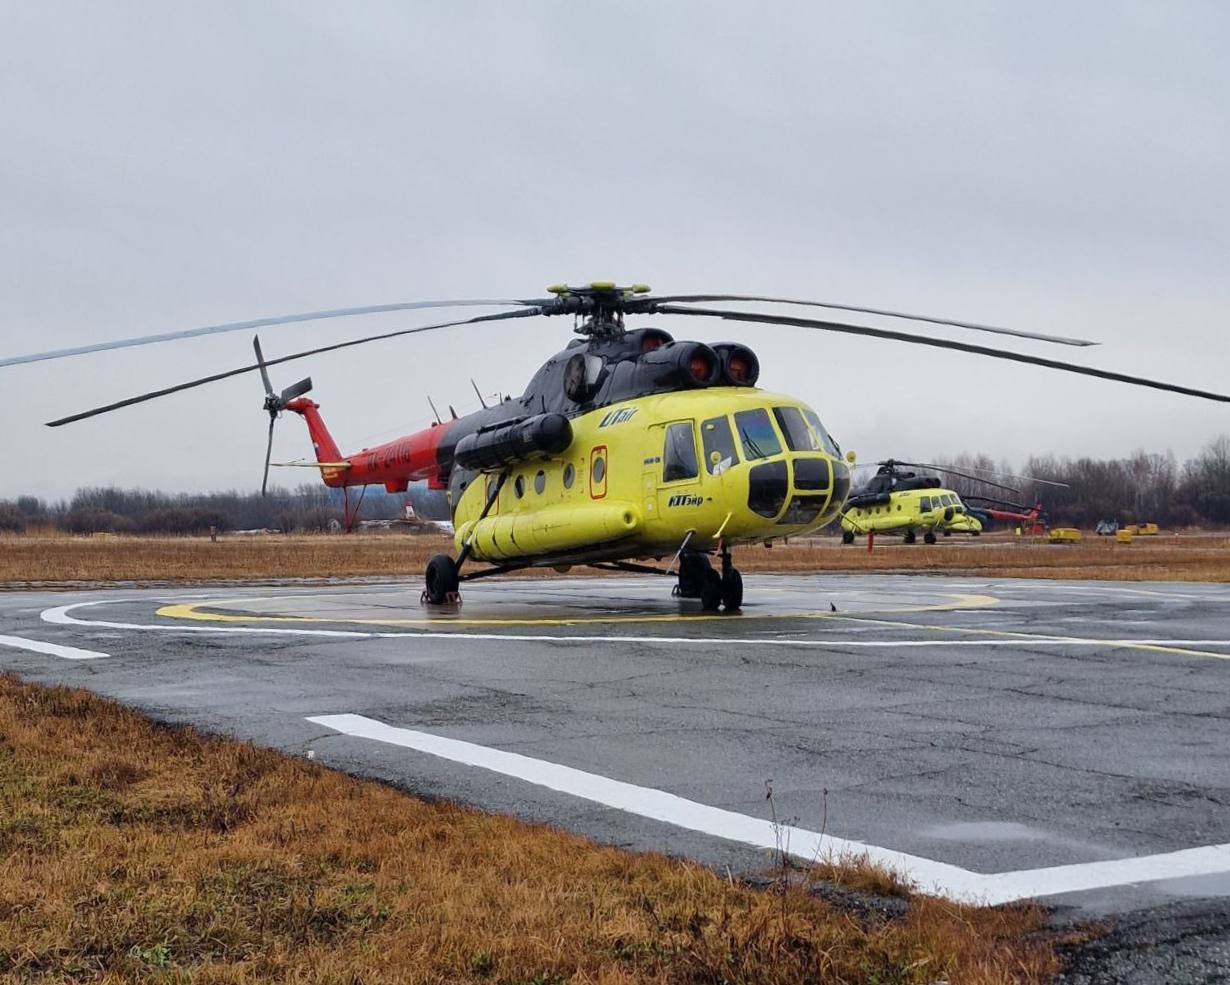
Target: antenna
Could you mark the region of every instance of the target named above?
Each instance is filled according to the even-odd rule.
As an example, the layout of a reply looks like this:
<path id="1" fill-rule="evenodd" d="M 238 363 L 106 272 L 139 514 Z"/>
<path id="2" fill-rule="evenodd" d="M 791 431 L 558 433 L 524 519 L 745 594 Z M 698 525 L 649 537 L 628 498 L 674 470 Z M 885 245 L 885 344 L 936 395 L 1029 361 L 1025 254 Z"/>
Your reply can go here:
<path id="1" fill-rule="evenodd" d="M 487 405 L 476 383 L 472 377 L 470 381 L 483 409 L 487 409 Z"/>
<path id="2" fill-rule="evenodd" d="M 427 396 L 427 400 L 432 410 L 437 424 L 442 423 L 442 419 L 429 394 Z"/>

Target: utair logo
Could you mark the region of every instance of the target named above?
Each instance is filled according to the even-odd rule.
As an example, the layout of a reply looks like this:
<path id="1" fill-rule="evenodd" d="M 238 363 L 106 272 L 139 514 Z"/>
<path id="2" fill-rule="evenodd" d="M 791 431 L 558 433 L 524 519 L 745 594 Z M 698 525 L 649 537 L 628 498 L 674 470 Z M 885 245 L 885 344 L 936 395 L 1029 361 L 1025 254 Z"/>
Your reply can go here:
<path id="1" fill-rule="evenodd" d="M 636 413 L 638 408 L 632 407 L 610 411 L 603 417 L 599 424 L 599 428 L 604 428 L 623 423 L 631 419 Z"/>
<path id="2" fill-rule="evenodd" d="M 668 501 L 668 508 L 679 507 L 696 507 L 701 505 L 703 501 L 702 497 L 698 495 L 679 494 L 671 496 Z"/>

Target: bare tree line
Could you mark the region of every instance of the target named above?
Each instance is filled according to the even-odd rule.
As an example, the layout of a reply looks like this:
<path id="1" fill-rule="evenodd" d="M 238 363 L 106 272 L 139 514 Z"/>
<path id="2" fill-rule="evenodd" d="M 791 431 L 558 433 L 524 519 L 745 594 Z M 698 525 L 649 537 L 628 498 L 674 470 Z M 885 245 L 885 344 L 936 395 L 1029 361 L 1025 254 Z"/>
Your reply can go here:
<path id="1" fill-rule="evenodd" d="M 1180 463 L 1173 454 L 1139 451 L 1121 459 L 1063 458 L 1052 455 L 1033 455 L 1019 468 L 1007 462 L 996 463 L 990 456 L 965 454 L 937 463 L 967 472 L 1015 473 L 1023 479 L 986 477 L 1012 487 L 1012 491 L 998 489 L 986 482 L 953 477 L 946 482 L 962 496 L 1006 500 L 1028 508 L 1040 502 L 1052 523 L 1088 527 L 1104 519 L 1122 523 L 1155 522 L 1172 528 L 1197 526 L 1218 527 L 1230 525 L 1230 436 L 1222 435 L 1210 441 L 1197 456 Z M 1047 486 L 1032 479 L 1066 483 L 1066 487 Z"/>
<path id="2" fill-rule="evenodd" d="M 23 495 L 12 501 L 0 501 L 0 531 L 19 532 L 33 528 L 52 528 L 72 533 L 101 533 L 199 534 L 214 529 L 220 532 L 239 530 L 275 530 L 286 533 L 334 530 L 345 521 L 345 499 L 342 491 L 306 483 L 292 490 L 272 486 L 268 496 L 236 491 L 170 494 L 152 490 L 105 487 L 83 487 L 67 500 L 49 502 L 35 495 Z M 350 504 L 363 519 L 394 519 L 402 516 L 408 499 L 420 515 L 429 518 L 447 517 L 447 505 L 441 494 L 414 486 L 406 493 L 389 494 L 380 489 L 352 490 Z"/>
<path id="3" fill-rule="evenodd" d="M 1181 463 L 1172 455 L 1139 451 L 1123 459 L 1061 458 L 1051 455 L 1033 455 L 1021 466 L 996 461 L 986 454 L 962 454 L 936 463 L 968 473 L 986 476 L 985 480 L 947 477 L 944 483 L 965 498 L 984 497 L 1027 507 L 1042 503 L 1052 523 L 1089 527 L 1104 519 L 1127 523 L 1152 521 L 1169 527 L 1230 526 L 1230 436 L 1223 435 L 1211 440 L 1198 455 Z M 69 500 L 50 503 L 32 494 L 0 502 L 0 531 L 20 531 L 33 527 L 50 527 L 75 533 L 124 532 L 188 534 L 219 530 L 271 529 L 286 532 L 332 530 L 345 519 L 342 491 L 307 483 L 292 490 L 274 487 L 267 497 L 238 491 L 170 494 L 152 490 L 88 487 L 78 490 Z M 402 516 L 407 499 L 423 518 L 448 519 L 448 506 L 443 494 L 416 484 L 406 494 L 387 494 L 383 490 L 351 491 L 352 507 L 362 495 L 361 517 L 368 519 L 393 519 Z M 1066 483 L 1064 488 L 1033 482 L 1034 478 Z M 1023 477 L 1004 479 L 986 473 L 1012 473 Z M 996 482 L 1013 487 L 1007 490 L 994 486 Z"/>

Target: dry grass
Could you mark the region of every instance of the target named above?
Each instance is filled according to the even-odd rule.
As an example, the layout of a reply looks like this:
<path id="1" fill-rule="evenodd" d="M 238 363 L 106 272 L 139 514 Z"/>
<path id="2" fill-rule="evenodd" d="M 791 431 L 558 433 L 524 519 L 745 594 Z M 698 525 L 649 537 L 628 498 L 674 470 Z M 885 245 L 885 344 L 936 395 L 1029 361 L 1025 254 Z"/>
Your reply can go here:
<path id="1" fill-rule="evenodd" d="M 110 582 L 173 582 L 258 581 L 278 578 L 403 577 L 418 579 L 431 555 L 452 550 L 451 539 L 443 535 L 373 534 L 230 537 L 211 543 L 207 537 L 76 537 L 60 534 L 0 535 L 0 585 L 12 587 Z M 934 546 L 902 544 L 899 539 L 880 538 L 870 554 L 863 544 L 843 546 L 834 538 L 818 538 L 776 545 L 769 550 L 759 546 L 738 549 L 736 563 L 745 572 L 842 572 L 911 571 L 1042 578 L 1230 582 L 1230 538 L 1218 534 L 1140 538 L 1130 545 L 1090 536 L 1080 545 L 1053 545 L 1031 538 L 1019 543 L 999 535 L 972 539 L 953 537 Z M 550 569 L 535 569 L 534 576 L 550 575 Z M 575 568 L 573 573 L 586 573 L 591 569 Z"/>
<path id="2" fill-rule="evenodd" d="M 910 897 L 903 917 L 858 916 L 820 901 L 799 885 L 761 892 L 687 863 L 594 846 L 577 837 L 446 804 L 430 804 L 253 746 L 155 726 L 136 713 L 87 693 L 28 685 L 0 676 L 0 982 L 563 982 L 966 983 L 1045 982 L 1058 966 L 1043 913 L 1031 905 L 984 910 Z M 891 880 L 853 872 L 851 885 Z"/>

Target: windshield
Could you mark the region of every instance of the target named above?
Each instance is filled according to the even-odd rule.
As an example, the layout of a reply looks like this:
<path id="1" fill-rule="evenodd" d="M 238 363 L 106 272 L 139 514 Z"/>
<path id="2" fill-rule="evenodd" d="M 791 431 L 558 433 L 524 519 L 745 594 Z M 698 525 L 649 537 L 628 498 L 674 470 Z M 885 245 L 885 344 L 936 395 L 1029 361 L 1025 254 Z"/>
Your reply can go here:
<path id="1" fill-rule="evenodd" d="M 760 408 L 735 413 L 736 428 L 741 440 L 746 458 L 750 460 L 767 458 L 780 454 L 783 449 L 766 411 Z"/>
<path id="2" fill-rule="evenodd" d="M 813 429 L 824 451 L 835 457 L 841 457 L 840 449 L 824 427 L 816 412 L 806 407 L 802 412 L 804 416 Z"/>
<path id="3" fill-rule="evenodd" d="M 804 452 L 821 450 L 821 443 L 799 409 L 794 407 L 785 406 L 774 408 L 774 415 L 783 434 L 788 447 L 791 451 Z"/>

